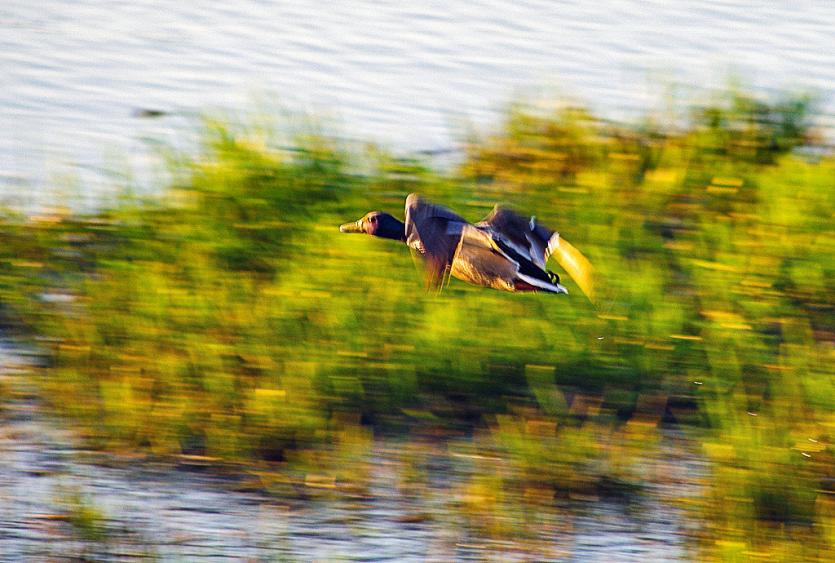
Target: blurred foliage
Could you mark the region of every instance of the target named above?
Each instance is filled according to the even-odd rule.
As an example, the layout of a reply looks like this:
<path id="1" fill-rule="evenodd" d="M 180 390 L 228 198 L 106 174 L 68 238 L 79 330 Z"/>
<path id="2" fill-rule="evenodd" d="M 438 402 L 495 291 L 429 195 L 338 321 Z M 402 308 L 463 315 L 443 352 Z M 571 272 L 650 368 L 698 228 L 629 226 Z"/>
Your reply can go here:
<path id="1" fill-rule="evenodd" d="M 209 121 L 202 150 L 196 155 L 171 155 L 173 183 L 156 198 L 124 197 L 118 205 L 85 216 L 62 210 L 29 219 L 8 213 L 0 219 L 0 309 L 6 322 L 24 326 L 49 346 L 49 365 L 42 377 L 44 396 L 56 410 L 79 422 L 92 443 L 111 448 L 254 462 L 292 461 L 311 470 L 312 484 L 362 483 L 363 467 L 342 463 L 371 448 L 368 428 L 378 432 L 474 433 L 474 453 L 501 462 L 473 480 L 460 505 L 484 514 L 511 498 L 634 493 L 641 490 L 641 458 L 657 446 L 661 423 L 684 423 L 702 444 L 711 474 L 692 515 L 704 525 L 696 545 L 700 558 L 738 559 L 792 552 L 810 560 L 830 560 L 835 546 L 833 343 L 835 339 L 835 160 L 823 149 L 812 159 L 794 150 L 812 141 L 809 100 L 795 97 L 768 103 L 737 91 L 694 110 L 686 126 L 663 127 L 650 121 L 634 127 L 611 124 L 575 107 L 544 108 L 514 105 L 500 132 L 472 139 L 456 170 L 441 175 L 422 161 L 394 157 L 375 147 L 359 150 L 322 135 L 300 135 L 289 150 L 260 132 Z M 529 212 L 579 247 L 596 266 L 599 297 L 589 303 L 568 279 L 571 297 L 498 293 L 454 282 L 440 294 L 426 294 L 406 250 L 384 240 L 340 235 L 336 226 L 375 208 L 399 214 L 408 192 L 419 192 L 477 221 L 499 200 Z M 498 534 L 514 532 L 493 521 Z"/>

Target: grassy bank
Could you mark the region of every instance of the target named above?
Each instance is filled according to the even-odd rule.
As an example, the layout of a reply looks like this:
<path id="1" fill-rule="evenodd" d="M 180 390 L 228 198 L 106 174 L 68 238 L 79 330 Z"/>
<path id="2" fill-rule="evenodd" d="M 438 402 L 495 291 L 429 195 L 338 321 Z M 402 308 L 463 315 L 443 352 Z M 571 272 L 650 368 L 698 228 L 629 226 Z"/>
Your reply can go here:
<path id="1" fill-rule="evenodd" d="M 38 336 L 48 352 L 48 366 L 38 375 L 47 404 L 76 423 L 92 445 L 164 456 L 187 454 L 245 463 L 290 462 L 345 481 L 361 480 L 361 469 L 345 464 L 370 446 L 369 431 L 428 435 L 474 433 L 473 449 L 502 463 L 495 477 L 473 483 L 474 490 L 491 490 L 472 510 L 490 511 L 490 498 L 525 498 L 525 490 L 547 491 L 552 496 L 628 493 L 640 489 L 642 456 L 654 449 L 661 423 L 683 423 L 702 445 L 711 471 L 703 497 L 688 507 L 704 532 L 694 541 L 702 556 L 731 559 L 799 552 L 804 558 L 826 560 L 835 547 L 833 342 L 835 338 L 835 160 L 825 151 L 804 149 L 810 142 L 806 102 L 789 98 L 768 103 L 731 93 L 692 111 L 686 127 L 616 126 L 574 107 L 546 110 L 514 106 L 497 132 L 472 139 L 461 162 L 450 172 L 438 173 L 422 162 L 341 144 L 324 135 L 299 135 L 288 149 L 264 131 L 208 122 L 200 152 L 171 157 L 171 183 L 155 198 L 124 197 L 118 205 L 86 216 L 59 210 L 34 218 L 3 215 L 0 299 L 4 321 Z M 588 301 L 568 279 L 571 297 L 503 294 L 454 282 L 441 294 L 425 293 L 406 249 L 386 241 L 340 235 L 336 226 L 375 208 L 401 215 L 404 197 L 416 191 L 477 221 L 499 200 L 528 212 L 578 246 L 596 266 L 596 298 Z"/>

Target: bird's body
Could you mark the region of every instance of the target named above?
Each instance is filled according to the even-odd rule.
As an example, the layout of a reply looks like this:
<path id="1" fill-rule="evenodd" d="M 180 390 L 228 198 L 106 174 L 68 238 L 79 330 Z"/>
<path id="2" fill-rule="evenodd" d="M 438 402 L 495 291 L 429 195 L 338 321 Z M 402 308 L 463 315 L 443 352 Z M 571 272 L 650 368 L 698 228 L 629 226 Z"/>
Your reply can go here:
<path id="1" fill-rule="evenodd" d="M 559 282 L 559 277 L 545 268 L 548 258 L 556 251 L 559 259 L 562 242 L 558 234 L 537 223 L 535 218 L 526 219 L 509 209 L 497 206 L 483 221 L 474 225 L 444 207 L 430 203 L 416 194 L 411 194 L 406 198 L 404 224 L 385 212 L 370 212 L 357 221 L 340 226 L 341 232 L 362 232 L 376 236 L 404 241 L 425 265 L 427 283 L 433 287 L 442 287 L 449 275 L 474 285 L 514 292 L 537 291 L 559 294 L 569 292 Z M 576 278 L 569 268 L 569 273 Z"/>

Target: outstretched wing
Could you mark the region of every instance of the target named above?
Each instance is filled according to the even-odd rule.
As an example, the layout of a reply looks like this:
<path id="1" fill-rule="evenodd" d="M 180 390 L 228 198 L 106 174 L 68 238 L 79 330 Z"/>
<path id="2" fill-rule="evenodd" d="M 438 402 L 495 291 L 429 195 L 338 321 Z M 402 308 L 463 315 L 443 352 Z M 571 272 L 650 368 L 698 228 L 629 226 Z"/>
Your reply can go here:
<path id="1" fill-rule="evenodd" d="M 590 262 L 580 252 L 557 233 L 538 223 L 534 217 L 526 218 L 507 208 L 496 206 L 493 210 L 478 226 L 490 229 L 499 235 L 505 243 L 512 247 L 516 252 L 527 258 L 544 271 L 548 257 L 553 256 L 561 266 L 590 300 L 594 301 L 594 269 Z"/>
<path id="2" fill-rule="evenodd" d="M 442 285 L 451 265 L 460 240 L 463 227 L 466 223 L 464 219 L 444 207 L 430 203 L 416 194 L 411 194 L 406 198 L 405 211 L 405 231 L 407 244 L 415 254 L 420 256 L 425 267 L 427 286 L 438 287 Z"/>
<path id="3" fill-rule="evenodd" d="M 500 236 L 502 240 L 520 254 L 532 262 L 541 269 L 545 270 L 545 264 L 550 253 L 548 246 L 551 239 L 556 233 L 537 223 L 533 217 L 526 218 L 507 208 L 496 205 L 491 212 L 478 226 L 487 228 Z"/>

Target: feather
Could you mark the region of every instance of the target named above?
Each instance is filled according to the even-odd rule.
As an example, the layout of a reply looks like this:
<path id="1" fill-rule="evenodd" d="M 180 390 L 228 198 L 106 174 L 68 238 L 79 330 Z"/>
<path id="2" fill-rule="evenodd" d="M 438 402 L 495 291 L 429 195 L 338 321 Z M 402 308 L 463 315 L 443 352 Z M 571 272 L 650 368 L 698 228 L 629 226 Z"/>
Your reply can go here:
<path id="1" fill-rule="evenodd" d="M 412 251 L 413 255 L 420 258 L 425 270 L 426 283 L 429 287 L 440 288 L 449 274 L 456 251 L 460 242 L 463 226 L 467 224 L 466 220 L 444 207 L 427 202 L 415 194 L 411 194 L 406 198 L 405 211 L 405 228 L 406 242 Z"/>
<path id="2" fill-rule="evenodd" d="M 595 291 L 594 286 L 594 268 L 585 256 L 557 233 L 538 223 L 534 216 L 527 219 L 513 211 L 504 207 L 496 206 L 493 210 L 478 226 L 490 229 L 497 233 L 500 241 L 544 271 L 548 258 L 552 255 L 564 270 L 571 277 L 586 296 L 594 302 Z M 511 253 L 511 257 L 522 265 L 520 258 Z M 531 271 L 522 271 L 523 275 L 531 276 Z"/>
<path id="3" fill-rule="evenodd" d="M 534 217 L 526 218 L 507 208 L 497 205 L 485 219 L 476 226 L 491 230 L 498 234 L 502 241 L 539 268 L 544 270 L 547 259 L 547 243 L 554 233 L 541 225 L 537 224 Z"/>

